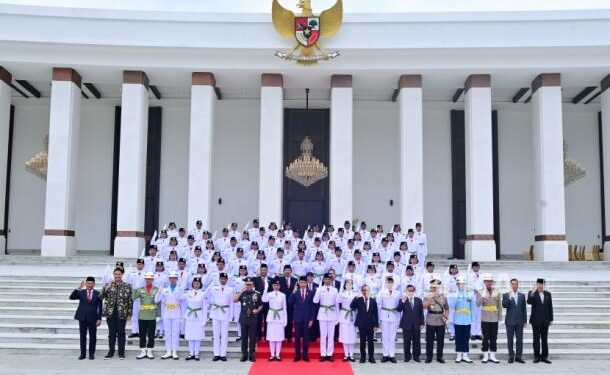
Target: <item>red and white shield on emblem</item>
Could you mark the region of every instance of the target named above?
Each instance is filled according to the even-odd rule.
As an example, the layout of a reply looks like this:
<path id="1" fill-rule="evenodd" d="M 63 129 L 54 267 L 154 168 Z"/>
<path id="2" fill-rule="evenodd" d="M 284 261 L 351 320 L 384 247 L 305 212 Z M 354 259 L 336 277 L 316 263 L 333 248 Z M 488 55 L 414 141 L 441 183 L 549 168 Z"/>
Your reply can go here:
<path id="1" fill-rule="evenodd" d="M 298 42 L 305 47 L 311 47 L 318 41 L 320 33 L 320 24 L 319 17 L 295 17 L 295 36 Z"/>

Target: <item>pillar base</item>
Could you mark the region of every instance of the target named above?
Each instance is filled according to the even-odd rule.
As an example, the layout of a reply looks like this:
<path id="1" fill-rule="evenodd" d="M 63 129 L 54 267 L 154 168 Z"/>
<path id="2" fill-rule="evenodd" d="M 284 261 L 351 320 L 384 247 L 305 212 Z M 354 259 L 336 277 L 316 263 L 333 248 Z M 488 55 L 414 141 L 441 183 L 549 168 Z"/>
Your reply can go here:
<path id="1" fill-rule="evenodd" d="M 610 241 L 605 241 L 603 247 L 604 261 L 610 261 Z"/>
<path id="2" fill-rule="evenodd" d="M 44 235 L 42 239 L 41 246 L 41 257 L 65 257 L 72 256 L 76 255 L 76 241 L 74 236 L 60 236 Z"/>
<path id="3" fill-rule="evenodd" d="M 116 237 L 114 244 L 114 258 L 138 258 L 145 246 L 145 242 L 144 238 L 140 237 Z"/>
<path id="4" fill-rule="evenodd" d="M 496 245 L 494 240 L 467 240 L 465 243 L 465 257 L 467 261 L 483 261 L 487 262 L 492 261 L 496 261 Z"/>
<path id="5" fill-rule="evenodd" d="M 534 261 L 543 261 L 547 262 L 551 261 L 558 262 L 569 261 L 568 246 L 567 241 L 535 241 L 534 246 Z"/>

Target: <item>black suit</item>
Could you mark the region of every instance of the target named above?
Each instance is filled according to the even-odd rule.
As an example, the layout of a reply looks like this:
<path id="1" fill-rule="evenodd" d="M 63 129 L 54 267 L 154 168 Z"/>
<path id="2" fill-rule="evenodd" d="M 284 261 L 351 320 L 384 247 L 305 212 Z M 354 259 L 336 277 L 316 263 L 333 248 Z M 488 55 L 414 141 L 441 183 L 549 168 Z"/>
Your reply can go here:
<path id="1" fill-rule="evenodd" d="M 413 307 L 408 299 L 404 304 L 401 298 L 397 307 L 397 311 L 402 312 L 402 315 L 399 324 L 403 332 L 403 336 L 404 356 L 407 361 L 411 359 L 411 343 L 413 346 L 413 350 L 412 357 L 418 360 L 421 353 L 420 338 L 420 327 L 425 325 L 422 300 L 417 297 L 413 297 Z"/>
<path id="2" fill-rule="evenodd" d="M 522 357 L 523 331 L 524 326 L 527 322 L 526 301 L 524 294 L 518 292 L 516 302 L 514 297 L 510 297 L 510 293 L 504 293 L 502 297 L 502 306 L 506 309 L 505 320 L 507 336 L 507 341 L 509 354 L 509 358 L 513 359 Z M 516 356 L 513 347 L 513 339 L 516 335 Z"/>
<path id="3" fill-rule="evenodd" d="M 79 304 L 75 314 L 74 319 L 79 321 L 80 345 L 80 354 L 84 357 L 87 351 L 86 347 L 87 331 L 89 334 L 89 356 L 93 357 L 96 349 L 97 321 L 102 321 L 102 300 L 99 291 L 95 290 L 92 290 L 91 295 L 91 301 L 88 300 L 88 292 L 86 289 L 80 290 L 74 289 L 68 298 L 71 300 L 79 300 Z"/>
<path id="4" fill-rule="evenodd" d="M 315 321 L 315 304 L 313 303 L 314 291 L 306 290 L 306 295 L 303 300 L 300 288 L 296 293 L 292 293 L 287 300 L 287 307 L 293 309 L 293 316 L 295 336 L 295 357 L 299 359 L 301 358 L 301 344 L 303 358 L 308 358 L 309 330 L 309 321 Z"/>
<path id="5" fill-rule="evenodd" d="M 316 341 L 320 334 L 319 329 L 319 323 L 317 319 L 314 319 L 312 327 L 309 330 L 309 334 L 310 342 L 312 342 Z M 315 294 L 315 292 L 319 286 L 320 285 L 314 282 L 313 282 L 311 286 L 308 284 L 307 288 Z M 317 317 L 319 309 L 319 304 L 314 304 L 314 316 L 316 316 Z"/>
<path id="6" fill-rule="evenodd" d="M 375 299 L 369 297 L 368 301 L 369 305 L 367 310 L 365 297 L 357 297 L 351 302 L 350 307 L 353 310 L 357 310 L 357 314 L 355 324 L 358 328 L 360 339 L 360 353 L 361 359 L 366 358 L 366 348 L 368 343 L 369 360 L 374 359 L 374 329 L 379 327 L 378 310 Z"/>
<path id="7" fill-rule="evenodd" d="M 540 359 L 546 359 L 548 356 L 548 331 L 550 323 L 553 321 L 553 310 L 551 293 L 545 290 L 543 291 L 544 299 L 542 299 L 537 291 L 535 292 L 529 291 L 527 299 L 527 303 L 532 305 L 530 316 L 530 324 L 532 325 L 533 333 L 533 345 L 535 358 Z"/>
<path id="8" fill-rule="evenodd" d="M 263 303 L 263 308 L 260 314 L 258 314 L 259 320 L 257 327 L 257 340 L 261 340 L 263 336 L 263 325 L 264 327 L 264 334 L 266 334 L 267 326 L 267 316 L 269 309 L 269 303 Z M 264 281 L 262 276 L 254 277 L 254 289 L 259 292 L 262 297 L 264 290 Z M 266 275 L 267 285 L 267 290 L 268 292 L 272 291 L 272 286 L 271 284 L 272 278 Z"/>
<path id="9" fill-rule="evenodd" d="M 294 288 L 298 281 L 295 277 L 291 277 L 288 281 L 285 276 L 279 278 L 280 284 L 280 291 L 285 294 L 287 301 L 294 290 Z M 293 327 L 293 306 L 287 304 L 287 324 L 285 328 L 285 338 L 290 341 L 292 337 Z"/>

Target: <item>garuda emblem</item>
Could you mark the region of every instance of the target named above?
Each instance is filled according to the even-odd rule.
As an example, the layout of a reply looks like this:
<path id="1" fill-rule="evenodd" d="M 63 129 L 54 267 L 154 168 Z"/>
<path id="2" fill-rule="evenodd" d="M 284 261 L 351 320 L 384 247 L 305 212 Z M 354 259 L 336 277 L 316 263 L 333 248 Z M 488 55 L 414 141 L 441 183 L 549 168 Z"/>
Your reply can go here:
<path id="1" fill-rule="evenodd" d="M 295 38 L 297 42 L 293 48 L 288 51 L 276 51 L 276 56 L 288 60 L 292 60 L 302 65 L 311 65 L 315 64 L 320 60 L 329 60 L 339 56 L 339 51 L 327 51 L 319 45 L 319 39 L 331 37 L 338 31 L 342 23 L 343 11 L 342 0 L 337 0 L 336 4 L 318 15 L 314 15 L 311 8 L 311 0 L 298 0 L 297 7 L 302 8 L 302 13 L 297 16 L 291 11 L 281 6 L 278 0 L 273 0 L 272 9 L 272 18 L 275 29 L 282 36 L 286 38 Z"/>

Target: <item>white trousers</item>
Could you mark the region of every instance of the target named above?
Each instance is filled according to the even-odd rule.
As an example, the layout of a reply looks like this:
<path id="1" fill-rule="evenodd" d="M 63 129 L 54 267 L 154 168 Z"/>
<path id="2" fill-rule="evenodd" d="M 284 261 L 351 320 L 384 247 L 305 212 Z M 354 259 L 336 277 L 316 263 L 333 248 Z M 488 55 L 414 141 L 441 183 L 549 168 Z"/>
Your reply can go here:
<path id="1" fill-rule="evenodd" d="M 270 341 L 269 343 L 270 349 L 270 353 L 271 357 L 278 357 L 281 355 L 280 354 L 282 343 L 281 341 Z"/>
<path id="2" fill-rule="evenodd" d="M 343 344 L 344 352 L 346 357 L 353 357 L 354 353 L 354 344 Z"/>
<path id="3" fill-rule="evenodd" d="M 396 346 L 397 324 L 396 322 L 385 321 L 381 321 L 382 339 L 383 357 L 395 357 Z"/>
<path id="4" fill-rule="evenodd" d="M 163 321 L 164 332 L 165 344 L 167 350 L 178 350 L 180 330 L 180 324 L 181 318 L 176 318 L 172 319 L 164 318 Z"/>
<path id="5" fill-rule="evenodd" d="M 482 335 L 481 330 L 481 315 L 482 307 L 478 306 L 473 309 L 472 311 L 473 322 L 471 325 L 471 336 L 480 336 Z"/>
<path id="6" fill-rule="evenodd" d="M 335 321 L 319 321 L 320 335 L 320 356 L 332 356 L 334 348 L 334 341 Z"/>
<path id="7" fill-rule="evenodd" d="M 139 333 L 139 326 L 138 324 L 139 316 L 141 301 L 140 299 L 135 299 L 137 300 L 133 301 L 133 306 L 131 322 L 132 326 L 132 333 L 136 334 Z"/>
<path id="8" fill-rule="evenodd" d="M 212 319 L 213 327 L 213 346 L 214 356 L 219 356 L 223 357 L 226 356 L 228 343 L 228 336 L 229 320 L 220 320 Z"/>

